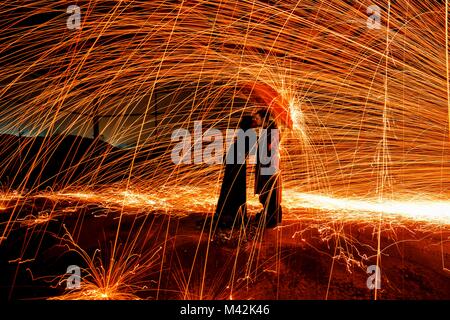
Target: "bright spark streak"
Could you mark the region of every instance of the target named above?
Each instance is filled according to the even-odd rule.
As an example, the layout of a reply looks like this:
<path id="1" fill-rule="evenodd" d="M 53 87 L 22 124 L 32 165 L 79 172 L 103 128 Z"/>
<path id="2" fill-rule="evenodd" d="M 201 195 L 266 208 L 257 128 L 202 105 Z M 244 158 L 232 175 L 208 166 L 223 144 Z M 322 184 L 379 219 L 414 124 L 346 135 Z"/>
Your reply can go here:
<path id="1" fill-rule="evenodd" d="M 450 224 L 450 201 L 416 200 L 399 200 L 355 199 L 336 198 L 334 197 L 316 194 L 299 193 L 291 191 L 287 191 L 284 197 L 284 205 L 290 209 L 299 209 L 303 208 L 318 209 L 327 211 L 340 212 L 344 215 L 354 213 L 359 213 L 353 215 L 355 219 L 367 220 L 378 218 L 372 213 L 381 213 L 390 216 L 394 215 L 413 220 L 446 224 Z"/>
<path id="2" fill-rule="evenodd" d="M 359 198 L 344 198 L 320 194 L 298 192 L 294 190 L 283 190 L 283 206 L 290 211 L 286 214 L 286 219 L 301 219 L 303 213 L 298 211 L 304 209 L 313 209 L 324 211 L 324 214 L 329 214 L 329 219 L 372 221 L 379 218 L 379 214 L 383 214 L 385 219 L 397 219 L 401 218 L 416 221 L 443 224 L 450 224 L 450 201 L 440 200 L 424 199 L 424 195 L 415 197 L 391 199 Z M 174 187 L 170 191 L 166 190 L 163 194 L 125 191 L 108 190 L 103 193 L 85 193 L 71 192 L 49 195 L 55 197 L 69 197 L 73 199 L 99 201 L 112 206 L 124 205 L 133 208 L 170 211 L 209 212 L 214 209 L 216 201 L 216 195 L 211 192 L 211 188 L 193 187 Z M 260 207 L 257 196 L 249 196 L 248 205 L 250 212 L 257 211 Z"/>

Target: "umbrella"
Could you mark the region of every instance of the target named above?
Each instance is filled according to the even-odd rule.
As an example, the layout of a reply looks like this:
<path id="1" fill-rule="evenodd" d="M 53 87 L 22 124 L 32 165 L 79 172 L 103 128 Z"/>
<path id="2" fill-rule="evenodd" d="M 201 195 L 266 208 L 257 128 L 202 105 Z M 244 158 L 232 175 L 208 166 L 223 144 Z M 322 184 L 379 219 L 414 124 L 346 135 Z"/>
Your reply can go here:
<path id="1" fill-rule="evenodd" d="M 266 105 L 269 109 L 275 121 L 280 123 L 289 128 L 292 129 L 293 125 L 293 121 L 290 112 L 289 104 L 287 100 L 281 95 L 271 86 L 267 84 L 259 82 L 248 82 L 244 84 L 243 88 L 245 92 L 249 92 L 250 98 L 254 103 Z"/>

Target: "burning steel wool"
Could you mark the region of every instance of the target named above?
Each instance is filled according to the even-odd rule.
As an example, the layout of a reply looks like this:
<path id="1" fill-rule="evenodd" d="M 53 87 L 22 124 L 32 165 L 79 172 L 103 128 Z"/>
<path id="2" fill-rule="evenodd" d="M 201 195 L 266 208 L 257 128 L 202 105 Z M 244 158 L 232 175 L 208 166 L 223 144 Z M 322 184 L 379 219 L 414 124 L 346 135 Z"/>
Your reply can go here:
<path id="1" fill-rule="evenodd" d="M 4 3 L 1 8 L 0 153 L 0 268 L 6 272 L 0 284 L 2 299 L 42 298 L 59 299 L 450 299 L 450 109 L 448 1 L 235 0 L 77 1 L 26 1 Z M 258 219 L 262 206 L 253 188 L 257 167 L 248 160 L 244 190 L 247 203 L 246 214 L 240 212 L 225 231 L 214 222 L 226 164 L 208 161 L 207 155 L 224 144 L 225 131 L 238 129 L 244 119 L 262 107 L 269 109 L 282 138 L 279 146 L 282 223 L 270 230 Z M 190 161 L 173 162 L 174 132 L 184 132 Z M 369 270 L 376 270 L 374 285 L 368 285 Z M 224 159 L 224 149 L 214 157 Z"/>

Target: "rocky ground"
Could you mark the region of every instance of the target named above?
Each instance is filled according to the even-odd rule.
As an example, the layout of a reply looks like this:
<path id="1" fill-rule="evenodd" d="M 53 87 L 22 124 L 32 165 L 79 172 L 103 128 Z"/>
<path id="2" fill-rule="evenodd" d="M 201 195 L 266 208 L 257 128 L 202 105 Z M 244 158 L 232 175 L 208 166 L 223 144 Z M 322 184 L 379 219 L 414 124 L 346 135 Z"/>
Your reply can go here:
<path id="1" fill-rule="evenodd" d="M 4 234 L 0 248 L 0 300 L 41 299 L 57 297 L 172 299 L 374 299 L 375 291 L 368 288 L 367 283 L 371 273 L 367 273 L 367 266 L 376 265 L 378 240 L 377 226 L 370 223 L 358 222 L 330 222 L 311 219 L 315 212 L 304 212 L 305 219 L 284 220 L 281 227 L 264 231 L 252 221 L 244 227 L 227 230 L 216 230 L 204 214 L 169 214 L 165 212 L 139 212 L 106 207 L 102 204 L 35 197 L 2 204 L 0 212 L 0 235 Z M 450 299 L 450 231 L 448 227 L 427 226 L 419 223 L 405 223 L 386 226 L 379 239 L 382 252 L 380 259 L 381 287 L 377 292 L 377 299 Z M 71 265 L 81 266 L 81 289 L 72 291 L 66 289 L 67 268 Z M 98 287 L 99 291 L 107 287 L 108 273 L 114 295 L 108 293 L 101 296 L 83 293 L 83 288 Z"/>

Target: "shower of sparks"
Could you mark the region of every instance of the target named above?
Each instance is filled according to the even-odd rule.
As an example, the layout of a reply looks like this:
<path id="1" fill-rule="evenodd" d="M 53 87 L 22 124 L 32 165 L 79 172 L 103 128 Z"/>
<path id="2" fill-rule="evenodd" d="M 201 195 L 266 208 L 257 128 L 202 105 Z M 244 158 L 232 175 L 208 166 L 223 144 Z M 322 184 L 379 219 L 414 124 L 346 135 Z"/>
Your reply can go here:
<path id="1" fill-rule="evenodd" d="M 377 258 L 382 254 L 381 233 L 397 222 L 413 227 L 419 224 L 440 235 L 450 224 L 450 100 L 448 38 L 448 3 L 440 1 L 243 0 L 76 1 L 81 9 L 82 25 L 79 30 L 67 30 L 67 0 L 27 0 L 1 5 L 0 64 L 2 68 L 0 83 L 0 130 L 6 147 L 1 150 L 0 174 L 10 185 L 2 185 L 0 196 L 0 247 L 17 226 L 31 228 L 51 223 L 77 212 L 78 206 L 94 203 L 119 214 L 114 246 L 108 263 L 88 255 L 68 232 L 64 239 L 68 248 L 83 257 L 91 282 L 80 292 L 67 292 L 61 299 L 138 299 L 136 292 L 146 286 L 144 279 L 147 272 L 164 272 L 166 242 L 145 253 L 130 236 L 125 242 L 119 235 L 123 230 L 122 217 L 136 215 L 136 225 L 141 214 L 150 212 L 180 218 L 195 213 L 211 216 L 214 211 L 221 179 L 221 165 L 175 165 L 171 160 L 171 133 L 178 128 L 192 129 L 193 122 L 201 119 L 204 128 L 235 129 L 242 115 L 254 111 L 250 96 L 242 88 L 248 83 L 260 83 L 270 86 L 288 103 L 294 129 L 282 128 L 283 204 L 287 223 L 316 219 L 318 228 L 327 227 L 337 240 L 346 242 L 332 256 L 355 260 L 349 249 L 354 240 L 333 223 L 365 222 L 378 230 Z M 92 124 L 96 118 L 101 124 L 97 139 L 122 148 L 87 149 L 76 166 L 71 159 L 57 159 L 66 165 L 55 181 L 41 173 L 68 135 L 93 136 Z M 38 198 L 70 206 L 22 215 L 23 203 L 32 206 Z M 367 24 L 367 7 L 376 3 L 381 9 L 381 29 L 368 29 Z M 21 161 L 35 146 L 31 136 L 44 139 L 31 161 Z M 178 279 L 186 297 L 191 293 L 191 274 Z M 252 215 L 261 209 L 249 186 L 249 210 Z M 194 298 L 206 298 L 209 294 L 202 283 L 196 290 Z M 245 270 L 243 279 L 254 277 L 254 271 Z M 444 270 L 444 251 L 443 238 L 441 250 Z M 209 228 L 205 222 L 202 232 Z"/>

